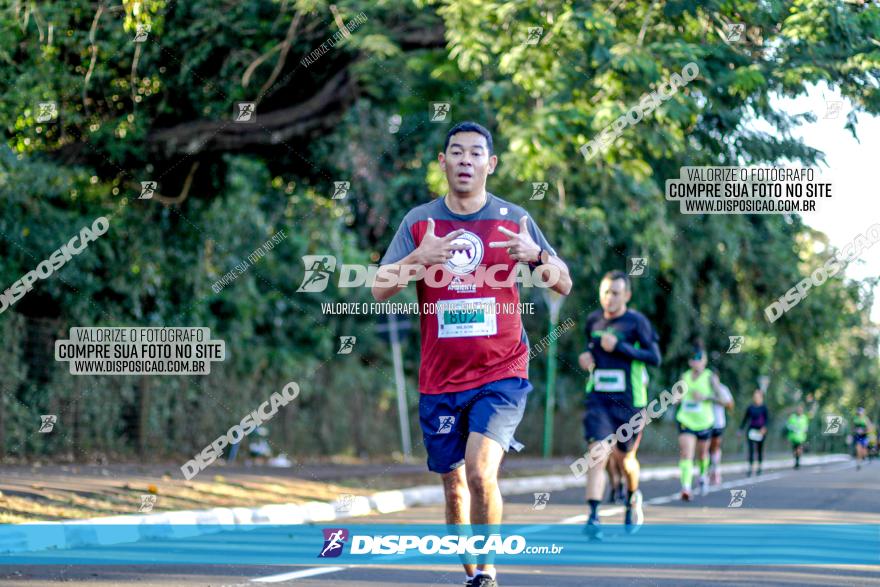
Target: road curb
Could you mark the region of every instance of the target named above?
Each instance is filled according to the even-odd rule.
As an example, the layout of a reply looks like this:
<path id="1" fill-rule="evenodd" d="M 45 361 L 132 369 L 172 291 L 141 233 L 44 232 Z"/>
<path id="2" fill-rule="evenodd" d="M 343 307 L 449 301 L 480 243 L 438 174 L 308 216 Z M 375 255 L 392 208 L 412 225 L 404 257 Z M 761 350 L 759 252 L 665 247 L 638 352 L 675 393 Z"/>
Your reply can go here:
<path id="1" fill-rule="evenodd" d="M 83 520 L 7 525 L 0 527 L 0 554 L 128 543 L 146 539 L 191 537 L 231 529 L 237 526 L 261 524 L 282 525 L 327 522 L 378 513 L 391 513 L 418 506 L 443 504 L 443 488 L 434 484 L 380 492 L 367 496 L 355 496 L 345 502 L 309 502 L 302 504 L 274 504 L 253 508 L 235 507 L 136 515 L 121 515 Z M 567 489 L 584 485 L 584 479 L 569 474 L 502 479 L 499 484 L 503 495 L 514 495 Z M 642 481 L 673 479 L 679 476 L 679 467 L 658 467 L 642 470 Z M 801 457 L 802 465 L 818 465 L 849 461 L 850 456 L 837 454 Z M 763 470 L 783 469 L 792 467 L 792 459 L 777 459 L 763 463 Z M 749 466 L 745 463 L 721 465 L 722 473 L 745 472 Z M 39 532 L 32 531 L 35 526 L 41 527 Z"/>

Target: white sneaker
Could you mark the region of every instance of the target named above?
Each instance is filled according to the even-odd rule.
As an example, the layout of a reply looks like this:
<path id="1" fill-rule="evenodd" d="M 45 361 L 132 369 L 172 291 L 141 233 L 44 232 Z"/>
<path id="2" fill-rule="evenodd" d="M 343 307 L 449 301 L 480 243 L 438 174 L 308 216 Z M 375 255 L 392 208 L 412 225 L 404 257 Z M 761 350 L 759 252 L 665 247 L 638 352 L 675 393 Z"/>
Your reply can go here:
<path id="1" fill-rule="evenodd" d="M 267 465 L 271 467 L 286 468 L 290 468 L 293 464 L 287 456 L 287 455 L 283 453 L 268 460 Z"/>

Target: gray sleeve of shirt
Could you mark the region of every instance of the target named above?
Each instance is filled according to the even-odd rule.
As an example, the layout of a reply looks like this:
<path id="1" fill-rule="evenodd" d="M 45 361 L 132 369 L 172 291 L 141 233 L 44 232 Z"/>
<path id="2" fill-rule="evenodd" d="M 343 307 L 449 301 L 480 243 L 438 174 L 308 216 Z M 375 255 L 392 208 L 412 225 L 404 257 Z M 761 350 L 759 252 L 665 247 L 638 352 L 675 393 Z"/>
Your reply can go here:
<path id="1" fill-rule="evenodd" d="M 416 249 L 416 246 L 410 230 L 409 217 L 404 217 L 387 250 L 381 260 L 379 265 L 384 265 L 397 263 Z"/>
<path id="2" fill-rule="evenodd" d="M 552 256 L 557 256 L 555 249 L 551 246 L 530 214 L 526 213 L 529 220 L 528 226 L 530 235 L 538 246 L 549 251 Z"/>

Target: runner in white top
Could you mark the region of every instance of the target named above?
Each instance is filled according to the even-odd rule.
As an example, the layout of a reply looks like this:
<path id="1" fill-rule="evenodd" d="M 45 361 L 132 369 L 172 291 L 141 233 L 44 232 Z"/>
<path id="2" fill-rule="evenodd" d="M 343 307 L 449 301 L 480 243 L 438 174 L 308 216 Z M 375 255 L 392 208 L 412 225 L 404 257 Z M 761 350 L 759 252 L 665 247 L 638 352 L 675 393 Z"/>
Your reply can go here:
<path id="1" fill-rule="evenodd" d="M 732 411 L 734 406 L 733 398 L 729 388 L 725 385 L 721 383 L 718 395 L 714 400 L 715 403 L 713 407 L 715 420 L 711 433 L 711 437 L 709 450 L 710 454 L 710 466 L 709 470 L 710 484 L 716 485 L 721 483 L 721 473 L 720 468 L 721 464 L 723 435 L 726 424 L 726 410 Z"/>

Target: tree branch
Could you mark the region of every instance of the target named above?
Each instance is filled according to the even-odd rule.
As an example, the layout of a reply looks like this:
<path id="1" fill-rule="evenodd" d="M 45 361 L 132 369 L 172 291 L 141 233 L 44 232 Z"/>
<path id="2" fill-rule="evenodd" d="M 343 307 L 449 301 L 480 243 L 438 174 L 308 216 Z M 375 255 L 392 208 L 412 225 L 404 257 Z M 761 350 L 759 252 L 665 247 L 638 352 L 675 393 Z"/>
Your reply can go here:
<path id="1" fill-rule="evenodd" d="M 292 45 L 293 38 L 299 25 L 301 18 L 301 13 L 297 12 L 289 27 L 285 38 L 280 45 L 281 52 L 278 61 L 269 78 L 263 85 L 260 90 L 259 95 L 261 96 L 272 86 L 284 67 L 287 55 Z"/>
<path id="2" fill-rule="evenodd" d="M 253 74 L 254 70 L 277 51 L 282 48 L 283 43 L 279 43 L 267 52 L 260 56 L 247 67 L 242 77 L 242 86 L 246 88 L 249 84 L 251 75 Z"/>
<path id="3" fill-rule="evenodd" d="M 654 0 L 649 7 L 646 12 L 641 28 L 640 32 L 638 36 L 637 45 L 642 47 L 650 15 L 657 3 L 657 0 Z"/>
<path id="4" fill-rule="evenodd" d="M 97 26 L 104 9 L 104 4 L 100 3 L 93 20 L 89 35 L 91 58 L 89 67 L 84 79 L 82 94 L 83 105 L 86 116 L 89 116 L 89 110 L 87 96 L 87 90 L 94 68 L 97 59 L 98 49 L 95 41 L 95 37 Z"/>
<path id="5" fill-rule="evenodd" d="M 182 187 L 179 195 L 175 197 L 164 196 L 154 190 L 153 194 L 151 199 L 155 200 L 166 206 L 173 205 L 178 205 L 182 203 L 187 199 L 194 177 L 195 173 L 199 166 L 199 161 L 194 161 Z M 129 182 L 131 189 L 137 191 L 141 190 L 141 186 L 133 182 Z"/>
<path id="6" fill-rule="evenodd" d="M 306 101 L 295 106 L 264 114 L 258 112 L 256 124 L 235 123 L 230 120 L 222 121 L 201 121 L 182 124 L 153 133 L 148 139 L 151 149 L 169 157 L 181 154 L 189 155 L 215 151 L 242 151 L 250 147 L 272 145 L 295 138 L 303 138 L 318 129 L 327 128 L 339 118 L 332 114 L 342 112 L 351 101 L 354 84 L 346 68 L 328 80 L 316 94 Z"/>

